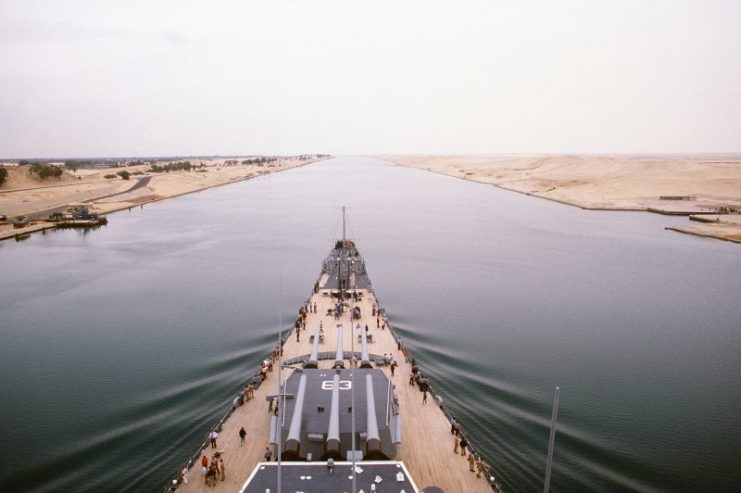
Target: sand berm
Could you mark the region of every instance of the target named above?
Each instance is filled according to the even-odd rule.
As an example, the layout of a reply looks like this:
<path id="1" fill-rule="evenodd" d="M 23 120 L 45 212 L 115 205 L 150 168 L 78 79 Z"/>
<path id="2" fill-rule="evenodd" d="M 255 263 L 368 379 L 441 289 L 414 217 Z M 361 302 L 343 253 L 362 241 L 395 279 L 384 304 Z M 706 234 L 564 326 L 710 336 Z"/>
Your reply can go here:
<path id="1" fill-rule="evenodd" d="M 710 154 L 706 155 L 384 155 L 380 158 L 398 165 L 416 168 L 482 183 L 587 209 L 612 210 L 636 210 L 675 215 L 684 215 L 693 220 L 685 226 L 668 228 L 676 231 L 741 243 L 741 154 L 724 155 Z"/>

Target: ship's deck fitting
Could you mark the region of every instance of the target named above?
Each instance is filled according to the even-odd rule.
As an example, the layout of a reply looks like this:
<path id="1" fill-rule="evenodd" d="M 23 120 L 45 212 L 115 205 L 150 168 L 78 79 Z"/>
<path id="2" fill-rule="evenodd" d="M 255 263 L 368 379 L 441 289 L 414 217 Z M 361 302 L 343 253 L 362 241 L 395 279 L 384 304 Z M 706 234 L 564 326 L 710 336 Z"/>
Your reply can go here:
<path id="1" fill-rule="evenodd" d="M 298 491 L 317 492 L 352 491 L 352 462 L 335 462 L 331 468 L 324 463 L 300 463 L 292 462 L 281 465 L 281 480 L 284 491 L 293 493 Z M 356 483 L 358 491 L 373 492 L 371 485 L 375 485 L 375 490 L 391 493 L 410 493 L 417 491 L 413 480 L 402 463 L 393 461 L 375 461 L 356 463 Z M 239 493 L 263 493 L 268 490 L 274 491 L 278 466 L 275 462 L 258 464 Z"/>

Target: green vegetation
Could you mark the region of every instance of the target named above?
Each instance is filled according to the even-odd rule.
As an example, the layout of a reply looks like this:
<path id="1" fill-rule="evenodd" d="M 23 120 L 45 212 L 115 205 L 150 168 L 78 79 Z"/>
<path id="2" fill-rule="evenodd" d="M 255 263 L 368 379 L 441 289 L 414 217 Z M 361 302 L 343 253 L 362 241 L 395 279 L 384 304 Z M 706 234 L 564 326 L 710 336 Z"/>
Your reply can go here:
<path id="1" fill-rule="evenodd" d="M 189 171 L 196 167 L 189 161 L 179 161 L 181 162 L 170 163 L 160 166 L 161 165 L 152 164 L 149 171 L 159 173 L 163 172 L 180 171 L 180 170 Z"/>
<path id="2" fill-rule="evenodd" d="M 60 167 L 48 164 L 36 163 L 32 163 L 28 173 L 32 174 L 36 174 L 39 178 L 43 180 L 49 177 L 58 178 L 63 174 L 63 170 Z"/>
<path id="3" fill-rule="evenodd" d="M 129 180 L 131 175 L 129 171 L 125 170 L 123 170 L 116 173 L 116 174 L 125 180 Z"/>
<path id="4" fill-rule="evenodd" d="M 64 167 L 74 173 L 80 168 L 81 164 L 80 162 L 72 160 L 69 160 L 64 163 Z"/>
<path id="5" fill-rule="evenodd" d="M 274 157 L 267 157 L 261 156 L 263 157 L 257 157 L 243 160 L 240 164 L 247 165 L 251 165 L 262 166 L 265 164 L 277 161 L 278 158 Z M 225 164 L 230 164 L 230 161 L 225 161 Z M 238 162 L 234 159 L 233 163 L 235 164 Z"/>
<path id="6" fill-rule="evenodd" d="M 42 162 L 34 162 L 26 160 L 20 160 L 18 164 L 21 166 L 29 166 L 29 174 L 36 175 L 43 180 L 50 177 L 55 178 L 62 177 L 63 171 L 61 167 Z"/>
<path id="7" fill-rule="evenodd" d="M 0 185 L 1 185 L 6 181 L 8 174 L 7 168 L 0 166 Z"/>

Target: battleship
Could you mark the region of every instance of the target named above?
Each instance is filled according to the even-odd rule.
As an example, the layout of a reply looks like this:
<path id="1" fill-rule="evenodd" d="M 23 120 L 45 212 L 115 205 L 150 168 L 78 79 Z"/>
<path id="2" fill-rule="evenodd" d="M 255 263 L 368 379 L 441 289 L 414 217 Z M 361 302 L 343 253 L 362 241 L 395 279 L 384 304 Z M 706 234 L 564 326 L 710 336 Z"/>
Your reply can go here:
<path id="1" fill-rule="evenodd" d="M 182 466 L 164 490 L 182 492 L 219 490 L 244 493 L 320 492 L 387 493 L 470 493 L 502 491 L 499 481 L 435 391 L 421 361 L 416 360 L 393 327 L 373 288 L 364 261 L 354 241 L 346 239 L 343 226 L 343 240 L 338 240 L 322 264 L 321 273 L 292 326 L 276 335 L 276 346 L 253 375 L 249 375 L 225 415 L 209 430 L 201 446 Z"/>

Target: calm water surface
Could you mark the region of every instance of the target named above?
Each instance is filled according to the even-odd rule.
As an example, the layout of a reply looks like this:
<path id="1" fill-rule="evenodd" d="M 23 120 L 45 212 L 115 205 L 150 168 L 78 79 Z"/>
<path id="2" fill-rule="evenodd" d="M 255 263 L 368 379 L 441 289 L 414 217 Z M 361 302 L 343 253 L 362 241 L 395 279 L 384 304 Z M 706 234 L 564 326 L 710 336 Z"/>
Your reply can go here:
<path id="1" fill-rule="evenodd" d="M 741 482 L 741 246 L 664 231 L 662 227 L 687 220 L 640 213 L 592 212 L 365 158 L 341 158 L 116 214 L 107 228 L 85 234 L 73 231 L 34 236 L 22 243 L 0 242 L 0 418 L 3 446 L 0 450 L 0 491 L 159 491 L 202 441 L 209 427 L 222 415 L 241 384 L 275 343 L 279 314 L 288 326 L 319 275 L 321 261 L 341 233 L 339 206 L 348 205 L 349 232 L 366 258 L 373 284 L 392 321 L 448 403 L 509 491 L 541 491 L 553 387 L 562 386 L 552 491 L 737 491 Z"/>

